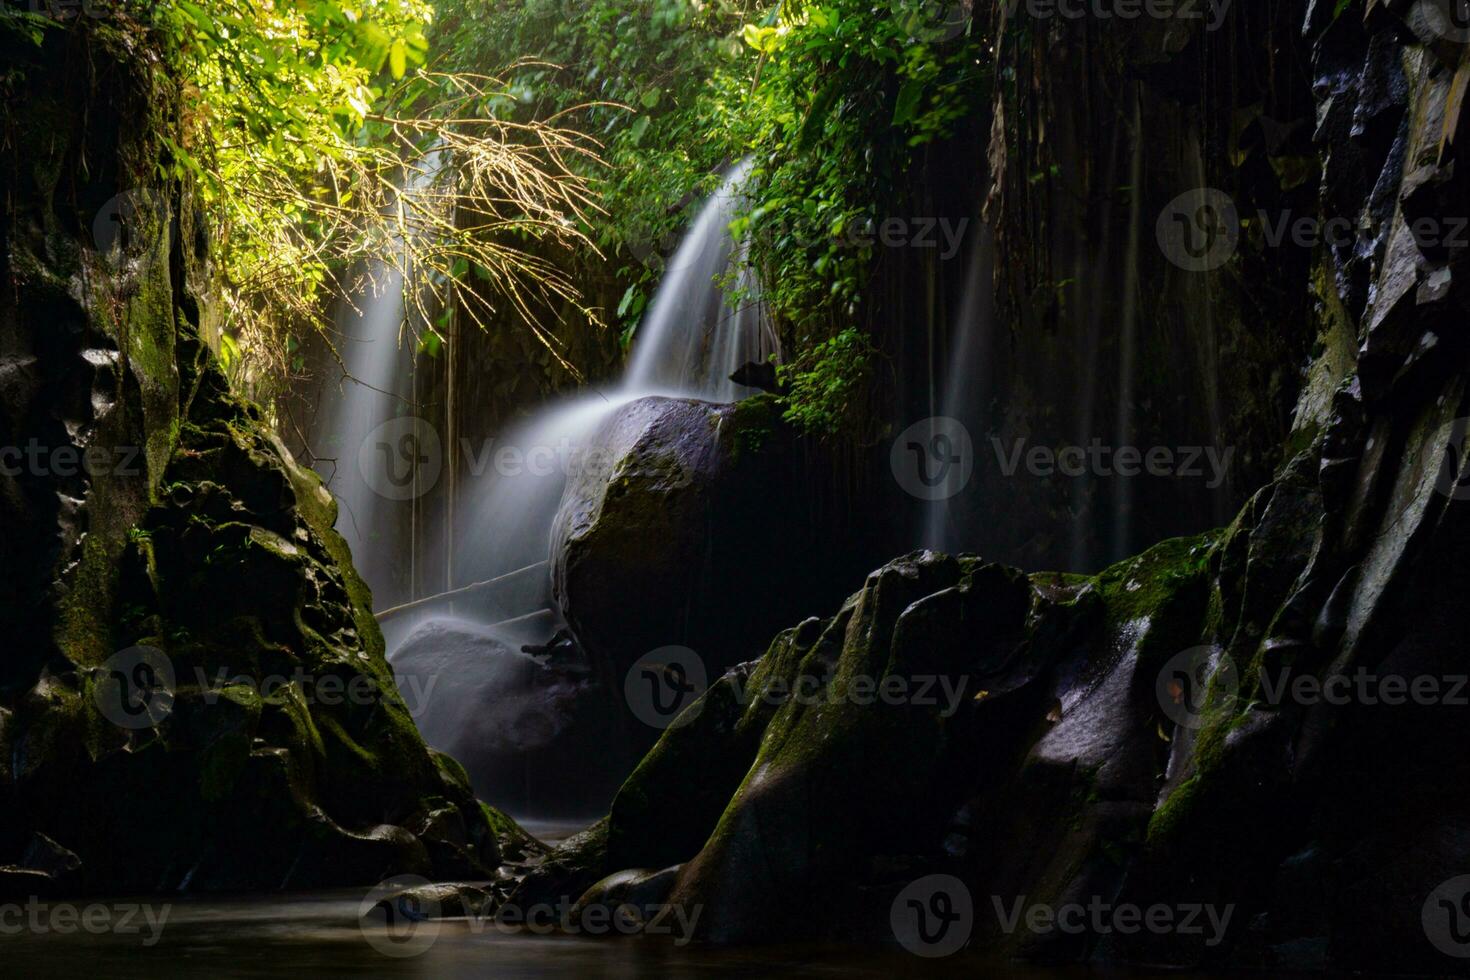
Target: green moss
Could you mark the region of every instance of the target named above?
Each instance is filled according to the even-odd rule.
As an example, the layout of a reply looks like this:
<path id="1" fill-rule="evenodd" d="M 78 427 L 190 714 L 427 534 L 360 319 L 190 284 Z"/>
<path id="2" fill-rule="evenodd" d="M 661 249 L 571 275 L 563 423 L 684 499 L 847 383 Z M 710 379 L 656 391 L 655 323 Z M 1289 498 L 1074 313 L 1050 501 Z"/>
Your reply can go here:
<path id="1" fill-rule="evenodd" d="M 61 600 L 59 621 L 56 632 L 57 641 L 64 654 L 75 663 L 86 665 L 100 664 L 114 652 L 111 622 L 112 599 L 116 583 L 116 564 L 114 552 L 103 535 L 88 535 L 82 542 L 81 560 L 69 578 L 68 588 Z"/>
<path id="2" fill-rule="evenodd" d="M 1197 805 L 1203 795 L 1201 777 L 1196 775 L 1178 786 L 1155 810 L 1148 825 L 1147 840 L 1150 845 L 1166 845 L 1175 835 Z"/>
<path id="3" fill-rule="evenodd" d="M 1212 552 L 1224 532 L 1216 531 L 1194 537 L 1173 539 L 1162 542 L 1141 554 L 1110 567 L 1097 575 L 1094 581 L 1108 608 L 1110 621 L 1115 626 L 1142 618 L 1151 618 L 1171 603 L 1180 592 L 1200 585 L 1207 578 Z"/>
<path id="4" fill-rule="evenodd" d="M 1330 419 L 1333 396 L 1343 381 L 1355 372 L 1357 361 L 1357 333 L 1341 299 L 1330 260 L 1323 256 L 1313 267 L 1313 292 L 1319 301 L 1316 307 L 1319 316 L 1317 341 L 1308 378 L 1298 398 L 1291 432 L 1287 440 L 1282 458 L 1288 460 L 1312 446 Z"/>
<path id="5" fill-rule="evenodd" d="M 478 806 L 482 819 L 496 839 L 502 852 L 509 856 L 526 857 L 545 854 L 549 850 L 545 844 L 530 835 L 511 817 L 483 802 L 479 802 Z"/>
<path id="6" fill-rule="evenodd" d="M 782 406 L 779 398 L 770 392 L 742 399 L 720 416 L 720 438 L 733 460 L 737 462 L 746 456 L 757 454 L 766 448 L 775 437 L 778 427 L 782 425 Z"/>
<path id="7" fill-rule="evenodd" d="M 286 471 L 291 481 L 300 513 L 315 535 L 322 541 L 338 572 L 351 603 L 353 624 L 368 656 L 374 663 L 383 660 L 386 650 L 381 630 L 374 616 L 371 590 L 355 569 L 347 542 L 334 528 L 338 507 L 316 473 L 294 463 L 277 440 L 276 444 L 286 462 Z"/>

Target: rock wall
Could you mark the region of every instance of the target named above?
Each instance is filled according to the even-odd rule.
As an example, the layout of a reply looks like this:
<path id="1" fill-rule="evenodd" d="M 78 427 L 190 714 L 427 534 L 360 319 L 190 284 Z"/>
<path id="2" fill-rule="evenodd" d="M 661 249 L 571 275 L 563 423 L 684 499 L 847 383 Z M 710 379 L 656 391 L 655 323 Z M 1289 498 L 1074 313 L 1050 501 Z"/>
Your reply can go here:
<path id="1" fill-rule="evenodd" d="M 1311 144 L 1313 106 L 1299 4 L 1226 4 L 1218 22 L 1210 5 L 1159 5 L 1173 17 L 1034 16 L 1036 4 L 980 5 L 997 43 L 997 90 L 989 147 L 989 197 L 984 208 L 996 234 L 995 316 L 973 370 L 976 486 L 955 514 L 968 546 L 1027 568 L 1093 571 L 1168 537 L 1223 524 L 1278 465 L 1313 339 L 1311 304 L 1301 287 L 1311 266 L 1311 249 L 1268 242 L 1260 213 L 1294 220 L 1315 213 L 1316 155 Z M 1081 477 L 1005 471 L 1001 458 L 1015 448 L 1085 446 L 1095 442 L 1114 449 L 1208 447 L 1230 461 L 1219 481 L 1213 473 L 1121 476 L 1092 467 Z M 1192 195 L 1212 187 L 1234 204 L 1239 244 L 1194 266 L 1188 252 L 1173 253 L 1166 239 L 1170 211 L 1196 212 Z M 1002 505 L 1008 520 L 989 518 Z"/>
<path id="2" fill-rule="evenodd" d="M 1466 238 L 1452 234 L 1467 212 L 1464 123 L 1470 63 L 1433 3 L 1270 5 L 1300 31 L 1316 109 L 1309 141 L 1323 173 L 1315 217 L 1347 220 L 1351 239 L 1312 252 L 1289 303 L 1261 307 L 1262 328 L 1290 335 L 1305 312 L 1316 339 L 1275 472 L 1221 532 L 1167 542 L 1091 577 L 1022 573 L 976 559 L 916 553 L 880 569 L 835 614 L 782 632 L 760 660 L 730 671 L 662 739 L 621 790 L 605 822 L 565 846 L 521 886 L 521 897 L 581 893 L 583 906 L 609 903 L 633 882 L 662 901 L 703 908 L 697 934 L 718 941 L 816 937 L 915 942 L 895 927 L 914 887 L 943 887 L 969 946 L 1033 959 L 1436 974 L 1463 973 L 1455 907 L 1470 861 L 1465 801 L 1470 752 L 1463 735 L 1465 653 L 1457 625 L 1470 571 L 1467 456 Z M 1109 928 L 1086 916 L 1081 930 L 1011 926 L 995 910 L 1017 905 L 1212 908 L 1218 920 L 1199 929 Z M 962 693 L 947 699 L 854 697 L 859 682 Z M 1187 42 L 1207 65 L 1230 57 L 1235 41 L 1228 32 Z M 1267 388 L 1274 405 L 1292 386 Z"/>
<path id="3" fill-rule="evenodd" d="M 462 768 L 424 746 L 392 681 L 368 596 L 333 525 L 335 506 L 314 475 L 297 466 L 254 407 L 234 397 L 200 333 L 211 272 L 207 239 L 188 182 L 173 178 L 164 138 L 178 133 L 183 93 L 149 32 L 120 17 L 78 19 L 48 29 L 41 44 L 0 32 L 6 94 L 0 132 L 0 443 L 5 453 L 0 487 L 0 616 L 7 626 L 0 675 L 0 888 L 21 892 L 267 889 L 372 883 L 394 872 L 485 878 L 501 859 L 497 833 L 511 826 L 473 798 Z"/>

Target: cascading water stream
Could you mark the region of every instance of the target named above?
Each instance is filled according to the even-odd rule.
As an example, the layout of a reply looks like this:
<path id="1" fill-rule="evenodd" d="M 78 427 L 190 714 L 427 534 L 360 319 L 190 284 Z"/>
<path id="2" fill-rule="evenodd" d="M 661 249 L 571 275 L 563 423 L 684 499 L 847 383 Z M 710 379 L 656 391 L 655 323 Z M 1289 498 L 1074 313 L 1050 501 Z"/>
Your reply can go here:
<path id="1" fill-rule="evenodd" d="M 1139 295 L 1139 256 L 1142 227 L 1141 212 L 1141 192 L 1145 142 L 1144 138 L 1140 94 L 1134 90 L 1131 132 L 1133 148 L 1129 177 L 1130 199 L 1127 249 L 1125 256 L 1119 363 L 1115 446 L 1132 446 L 1134 438 L 1134 407 Z M 1134 497 L 1132 482 L 1126 478 L 1118 481 L 1113 507 L 1110 561 L 1120 561 L 1133 551 L 1133 519 Z"/>
<path id="2" fill-rule="evenodd" d="M 460 545 L 455 571 L 457 582 L 487 581 L 547 560 L 552 526 L 569 473 L 588 462 L 588 442 L 611 412 L 633 400 L 656 395 L 696 398 L 729 403 L 754 392 L 729 380 L 729 375 L 748 362 L 763 361 L 777 350 L 752 275 L 746 267 L 744 247 L 736 244 L 728 230 L 739 205 L 739 189 L 749 171 L 748 161 L 729 170 L 719 191 L 704 206 L 671 259 L 638 333 L 624 378 L 609 391 L 585 393 L 548 406 L 504 435 L 497 445 L 513 448 L 520 464 L 508 469 L 497 464 L 492 451 L 487 466 L 463 494 L 464 526 L 474 540 Z M 533 599 L 520 590 L 511 602 L 490 603 L 478 616 L 490 622 L 540 615 L 541 622 L 526 621 L 528 634 L 549 637 L 556 627 L 547 575 Z M 725 277 L 732 277 L 735 288 L 727 291 Z"/>
<path id="3" fill-rule="evenodd" d="M 776 350 L 759 299 L 759 293 L 746 261 L 746 243 L 737 244 L 726 229 L 737 214 L 741 187 L 751 167 L 747 159 L 729 171 L 721 188 L 707 203 L 668 264 L 657 294 L 638 335 L 620 391 L 637 395 L 663 393 L 691 396 L 717 402 L 732 402 L 750 392 L 729 379 L 744 364 L 763 360 Z M 726 275 L 735 275 L 734 289 L 728 292 L 717 283 Z"/>
<path id="4" fill-rule="evenodd" d="M 339 511 L 336 529 L 348 541 L 358 570 L 381 596 L 389 593 L 402 550 L 391 532 L 398 507 L 413 506 L 409 495 L 387 495 L 367 477 L 377 469 L 375 459 L 360 460 L 360 453 L 375 451 L 368 437 L 387 421 L 412 412 L 413 347 L 402 343 L 406 311 L 404 274 L 407 255 L 399 264 L 384 258 L 373 262 L 360 295 L 339 303 L 336 312 L 337 345 L 343 373 L 337 385 L 327 390 L 312 438 L 319 472 L 338 502 Z M 398 204 L 428 189 L 441 172 L 438 154 L 429 154 L 419 166 L 408 168 Z M 390 249 L 404 251 L 406 244 L 400 237 L 388 243 Z"/>
<path id="5" fill-rule="evenodd" d="M 487 692 L 515 691 L 518 678 L 537 675 L 538 665 L 523 648 L 545 648 L 565 626 L 552 594 L 550 568 L 552 532 L 569 478 L 585 465 L 607 465 L 591 449 L 604 422 L 619 408 L 641 398 L 659 395 L 728 403 L 755 392 L 728 379 L 741 365 L 779 354 L 744 248 L 729 232 L 749 165 L 743 162 L 727 173 L 719 191 L 705 204 L 672 257 L 638 334 L 625 376 L 609 390 L 585 392 L 547 405 L 463 461 L 467 471 L 457 494 L 455 525 L 433 539 L 455 541 L 450 589 L 461 588 L 451 602 L 436 601 L 384 625 L 394 669 L 432 670 L 437 684 L 432 701 L 410 706 L 428 743 L 470 762 L 488 739 L 516 744 L 521 734 L 503 726 L 486 734 Z M 471 662 L 452 663 L 428 650 L 421 638 L 441 627 L 465 638 Z M 513 799 L 499 798 L 513 809 L 536 815 L 540 802 L 533 788 Z M 530 771 L 496 777 L 532 783 Z M 537 695 L 493 694 L 504 701 Z"/>
<path id="6" fill-rule="evenodd" d="M 938 407 L 941 416 L 960 422 L 975 440 L 981 439 L 986 429 L 983 416 L 990 395 L 987 375 L 991 352 L 993 325 L 993 307 L 994 239 L 990 227 L 982 227 L 971 246 L 961 302 L 951 332 L 952 348 Z M 957 552 L 973 548 L 973 522 L 978 518 L 973 497 L 962 495 L 929 502 L 924 517 L 923 546 L 938 551 Z"/>
<path id="7" fill-rule="evenodd" d="M 379 511 L 385 500 L 373 491 L 360 473 L 355 449 L 363 444 L 371 430 L 394 415 L 398 401 L 403 397 L 404 360 L 397 336 L 404 311 L 402 274 L 380 261 L 372 275 L 378 294 L 359 297 L 360 311 L 344 303 L 337 313 L 338 345 L 344 372 L 339 396 L 330 399 L 324 422 L 324 440 L 318 443 L 318 454 L 335 462 L 324 474 L 339 504 L 338 532 L 347 540 L 358 563 L 366 565 L 373 556 L 373 529 L 380 523 Z"/>

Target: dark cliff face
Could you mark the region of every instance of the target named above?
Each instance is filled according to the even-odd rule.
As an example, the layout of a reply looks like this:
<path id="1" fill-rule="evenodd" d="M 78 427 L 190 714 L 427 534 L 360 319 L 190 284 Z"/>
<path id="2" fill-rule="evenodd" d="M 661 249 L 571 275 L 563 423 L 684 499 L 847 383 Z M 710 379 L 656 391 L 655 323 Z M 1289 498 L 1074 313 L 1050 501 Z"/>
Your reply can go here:
<path id="1" fill-rule="evenodd" d="M 629 882 L 624 869 L 674 868 L 640 885 L 704 912 L 699 931 L 710 940 L 741 941 L 773 935 L 890 938 L 909 889 L 947 875 L 948 911 L 965 906 L 971 945 L 1042 959 L 1439 973 L 1459 967 L 1444 917 L 1470 864 L 1466 809 L 1470 751 L 1463 737 L 1465 650 L 1457 628 L 1467 584 L 1470 507 L 1466 491 L 1467 254 L 1466 92 L 1470 60 L 1401 5 L 1370 4 L 1371 12 L 1320 2 L 1270 6 L 1293 30 L 1272 35 L 1314 98 L 1292 152 L 1312 157 L 1314 198 L 1242 198 L 1298 206 L 1350 230 L 1343 239 L 1280 261 L 1252 250 L 1207 276 L 1245 275 L 1216 325 L 1240 341 L 1313 352 L 1304 374 L 1266 389 L 1247 414 L 1274 418 L 1280 444 L 1260 451 L 1280 463 L 1222 531 L 1163 544 L 1092 577 L 1021 574 L 976 560 L 916 554 L 879 570 L 836 614 L 783 632 L 759 662 L 729 672 L 661 741 L 624 786 L 603 826 L 570 844 L 523 886 L 525 896 L 590 888 L 583 903 L 609 902 Z M 1142 116 L 1201 112 L 1179 51 L 1226 74 L 1253 66 L 1256 49 L 1231 31 L 1113 52 L 1141 83 Z M 1007 927 L 998 909 L 1094 901 L 1113 906 L 1214 909 L 1219 928 L 1039 930 Z M 965 693 L 955 700 L 855 701 L 852 684 L 860 676 Z M 1029 210 L 1002 178 L 1003 232 L 1019 250 L 1047 207 Z M 1011 343 L 1024 354 L 1039 320 L 1021 317 Z M 1221 383 L 1244 384 L 1251 365 L 1221 363 Z M 1243 313 L 1263 284 L 1287 298 Z M 1076 202 L 1085 225 L 1104 202 Z M 1051 53 L 1029 52 L 1040 80 Z M 1001 278 L 1025 280 L 1024 256 Z M 1205 173 L 1223 173 L 1228 161 L 1204 160 Z M 1177 324 L 1187 348 L 1199 325 Z M 1259 77 L 1268 106 L 1280 94 Z"/>
<path id="2" fill-rule="evenodd" d="M 984 118 L 963 120 L 953 138 L 930 146 L 900 199 L 884 203 L 899 218 L 929 213 L 968 231 L 964 248 L 942 259 L 938 250 L 890 249 L 880 256 L 865 303 L 868 325 L 892 365 L 878 383 L 894 408 L 895 431 L 936 413 L 958 417 L 974 441 L 974 475 L 963 495 L 949 501 L 944 519 L 952 540 L 1023 568 L 1092 572 L 1166 538 L 1224 524 L 1279 465 L 1313 347 L 1312 248 L 1274 239 L 1280 227 L 1316 214 L 1318 176 L 1310 40 L 1301 35 L 1304 3 L 1227 4 L 1218 20 L 1210 5 L 1157 5 L 1176 16 L 1066 16 L 1047 4 L 975 3 L 975 30 L 995 39 L 994 93 Z M 1013 464 L 1034 448 L 1090 447 L 1108 449 L 1163 447 L 1199 461 L 1164 473 L 1121 476 L 1092 467 L 1079 477 Z M 1233 207 L 1235 248 L 1217 257 L 1194 219 L 1213 188 Z M 883 517 L 913 512 L 912 500 L 895 491 Z M 877 460 L 873 485 L 891 484 L 887 456 Z M 890 548 L 901 548 L 918 539 L 906 521 Z M 1182 230 L 1198 237 L 1177 249 L 1169 238 Z M 1208 448 L 1223 462 L 1218 473 L 1202 454 Z"/>
<path id="3" fill-rule="evenodd" d="M 297 466 L 254 407 L 235 398 L 200 335 L 210 275 L 208 243 L 194 221 L 189 184 L 169 178 L 164 138 L 177 132 L 180 92 L 152 38 L 127 22 L 85 20 L 48 30 L 41 46 L 4 35 L 6 106 L 0 118 L 0 441 L 7 453 L 0 483 L 0 614 L 7 629 L 0 664 L 0 888 L 22 891 L 276 888 L 373 883 L 394 872 L 483 877 L 500 862 L 499 817 L 474 800 L 461 768 L 424 746 L 394 685 L 367 593 L 332 525 L 336 507 L 313 474 Z"/>
<path id="4" fill-rule="evenodd" d="M 1006 355 L 1016 367 L 995 399 L 1034 411 L 997 431 L 1070 426 L 1038 365 L 1121 357 L 1115 243 L 1151 234 L 1176 179 L 1225 184 L 1240 211 L 1303 209 L 1352 231 L 1326 247 L 1279 253 L 1252 239 L 1217 269 L 1192 273 L 1141 248 L 1121 265 L 1135 281 L 1136 345 L 1165 352 L 1149 380 L 1197 369 L 1192 401 L 1134 407 L 1137 441 L 1241 439 L 1253 446 L 1227 529 L 1164 543 L 1095 575 L 1026 574 L 977 558 L 914 554 L 875 571 L 841 607 L 780 633 L 760 660 L 728 671 L 637 767 L 599 828 L 571 843 L 522 884 L 522 895 L 610 901 L 630 888 L 699 909 L 706 939 L 894 938 L 893 910 L 923 881 L 969 900 L 971 944 L 1044 959 L 1435 972 L 1451 969 L 1426 926 L 1440 884 L 1470 870 L 1460 616 L 1470 577 L 1467 436 L 1466 138 L 1470 60 L 1410 4 L 1372 4 L 1370 14 L 1315 1 L 1236 11 L 1221 32 L 1154 27 L 1129 40 L 1079 25 L 1005 32 L 1000 65 L 1025 81 L 1000 99 L 991 158 Z M 505 823 L 473 800 L 458 766 L 426 750 L 391 683 L 366 593 L 332 527 L 333 503 L 249 406 L 229 393 L 200 335 L 209 268 L 186 186 L 156 177 L 178 93 L 138 39 L 99 27 L 52 33 L 43 48 L 12 47 L 0 181 L 0 446 L 21 450 L 0 474 L 0 609 L 10 630 L 0 663 L 0 888 L 267 888 L 369 882 L 395 871 L 480 878 L 503 857 Z M 1213 908 L 1219 929 L 1153 932 L 1015 930 L 991 912 L 1017 904 Z M 1162 201 L 1107 194 L 1142 149 Z M 1069 277 L 1094 251 L 1056 237 L 1059 221 L 1090 229 L 1107 272 Z M 1429 678 L 1439 695 L 1420 701 L 1360 679 Z M 1056 556 L 1062 539 L 1027 544 L 994 522 L 997 550 Z M 1248 390 L 1229 420 L 1210 410 L 1208 387 Z M 1259 97 L 1260 110 L 1225 117 L 1227 81 Z M 1066 503 L 1035 497 L 1015 505 L 1018 527 Z M 1213 523 L 1188 512 L 1158 516 L 1148 534 Z M 160 699 L 137 666 L 175 674 Z M 1342 680 L 1346 698 L 1292 693 Z M 312 687 L 261 687 L 300 670 Z M 1066 77 L 1092 93 L 1069 102 Z M 1105 138 L 1120 105 L 1124 135 Z"/>
<path id="5" fill-rule="evenodd" d="M 992 188 L 985 208 L 996 229 L 996 325 L 977 366 L 977 502 L 1006 501 L 1013 520 L 992 522 L 984 512 L 958 516 L 981 552 L 1028 567 L 1092 571 L 1168 537 L 1223 524 L 1278 465 L 1312 340 L 1311 302 L 1302 288 L 1310 267 L 1311 249 L 1268 242 L 1262 218 L 1295 220 L 1314 214 L 1316 169 L 1308 42 L 1301 38 L 1298 4 L 1235 4 L 1222 19 L 1176 4 L 1174 18 L 1031 18 L 1026 5 L 996 4 L 993 22 L 1001 71 L 988 154 Z M 999 451 L 1028 446 L 1086 445 L 1095 440 L 1107 447 L 1206 447 L 1228 462 L 1221 473 L 1122 476 L 1095 472 L 1073 480 L 1003 473 Z M 1234 206 L 1238 245 L 1219 254 L 1195 225 L 1206 187 Z"/>

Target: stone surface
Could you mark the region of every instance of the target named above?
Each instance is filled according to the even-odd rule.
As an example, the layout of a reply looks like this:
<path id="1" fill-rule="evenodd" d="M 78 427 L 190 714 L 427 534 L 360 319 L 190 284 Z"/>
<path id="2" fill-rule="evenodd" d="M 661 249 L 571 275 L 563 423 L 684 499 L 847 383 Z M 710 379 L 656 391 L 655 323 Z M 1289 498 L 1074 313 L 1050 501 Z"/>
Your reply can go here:
<path id="1" fill-rule="evenodd" d="M 798 444 L 770 396 L 759 396 L 732 406 L 657 397 L 635 401 L 611 415 L 594 441 L 610 466 L 587 468 L 568 484 L 553 534 L 553 583 L 563 614 L 612 686 L 621 690 L 625 670 L 643 655 L 670 644 L 688 647 L 701 657 L 710 676 L 758 654 L 781 624 L 818 610 L 836 594 L 832 569 L 842 567 L 842 549 L 819 546 L 836 530 L 811 517 Z"/>
<path id="2" fill-rule="evenodd" d="M 1458 731 L 1464 706 L 1449 703 L 1466 664 L 1459 623 L 1468 572 L 1464 445 L 1470 351 L 1460 321 L 1467 245 L 1428 239 L 1410 223 L 1427 217 L 1454 220 L 1469 176 L 1449 134 L 1458 118 L 1442 45 L 1429 52 L 1393 24 L 1397 8 L 1363 22 L 1315 3 L 1307 19 L 1319 116 L 1314 142 L 1324 164 L 1320 216 L 1348 218 L 1359 231 L 1350 244 L 1317 252 L 1310 277 L 1320 338 L 1279 468 L 1218 534 L 1166 543 L 1092 577 L 1019 574 L 972 558 L 913 555 L 882 568 L 833 616 L 782 632 L 765 656 L 714 685 L 693 722 L 667 731 L 617 797 L 602 833 L 549 860 L 558 886 L 608 889 L 657 867 L 678 867 L 669 901 L 701 907 L 700 936 L 725 943 L 770 938 L 893 940 L 892 904 L 934 873 L 958 878 L 976 911 L 970 946 L 1036 959 L 1228 968 L 1463 973 L 1426 933 L 1425 906 L 1438 887 L 1470 866 L 1470 833 L 1464 817 L 1470 750 Z M 1005 930 L 988 911 L 1025 897 L 1025 903 L 1202 906 L 1224 915 L 1217 930 Z M 813 675 L 824 692 L 859 674 L 912 679 L 921 672 L 972 681 L 955 714 L 906 704 L 768 703 L 735 690 Z M 1437 698 L 1356 686 L 1363 678 L 1431 681 Z M 1198 656 L 1206 671 L 1179 673 L 1179 655 Z M 1350 692 L 1344 700 L 1311 695 L 1325 683 Z M 534 872 L 523 889 L 548 883 Z"/>
<path id="3" fill-rule="evenodd" d="M 467 621 L 435 618 L 416 628 L 391 655 L 394 672 L 426 741 L 464 763 L 479 796 L 498 808 L 539 817 L 576 816 L 604 811 L 618 785 L 617 774 L 632 765 L 622 745 L 615 700 L 621 695 L 607 691 L 593 676 L 590 667 L 582 660 L 547 662 L 510 647 L 502 633 Z"/>
<path id="4" fill-rule="evenodd" d="M 500 862 L 500 838 L 526 850 L 512 824 L 474 799 L 462 767 L 426 747 L 393 683 L 368 595 L 333 524 L 336 506 L 314 475 L 294 463 L 257 407 L 235 397 L 201 333 L 208 319 L 209 242 L 195 225 L 190 185 L 170 178 L 164 137 L 176 133 L 182 100 L 166 63 L 112 22 L 82 17 L 46 31 L 40 46 L 1 31 L 6 86 L 24 83 L 26 96 L 5 99 L 0 170 L 0 281 L 0 447 L 39 447 L 40 458 L 0 472 L 0 564 L 25 573 L 0 576 L 0 609 L 10 637 L 0 658 L 0 888 L 20 893 L 264 890 L 369 884 L 401 872 L 454 878 L 489 877 Z"/>

